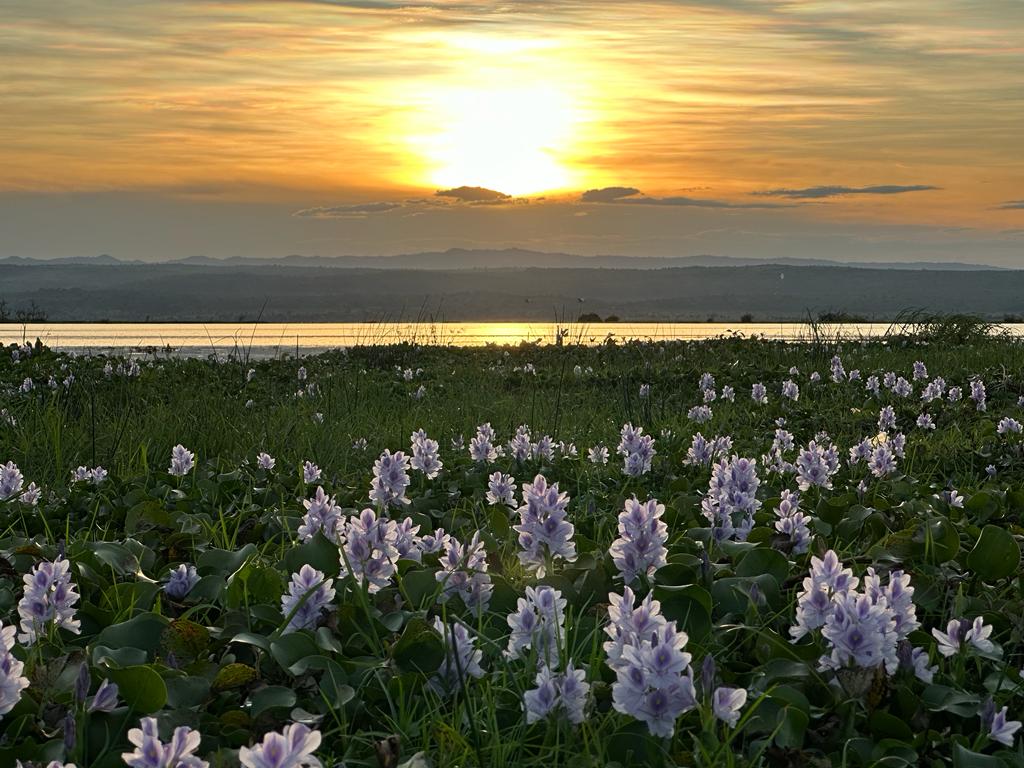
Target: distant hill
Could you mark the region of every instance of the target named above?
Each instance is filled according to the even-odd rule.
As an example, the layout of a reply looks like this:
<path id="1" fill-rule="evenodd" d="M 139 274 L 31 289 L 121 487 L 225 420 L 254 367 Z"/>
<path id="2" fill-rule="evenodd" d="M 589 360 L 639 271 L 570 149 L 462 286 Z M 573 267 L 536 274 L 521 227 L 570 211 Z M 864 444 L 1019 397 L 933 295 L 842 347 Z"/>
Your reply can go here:
<path id="1" fill-rule="evenodd" d="M 215 266 L 192 262 L 163 264 L 29 263 L 7 261 L 0 270 L 0 296 L 9 314 L 36 307 L 51 321 L 255 321 L 367 321 L 423 318 L 472 321 L 534 321 L 573 320 L 584 314 L 640 321 L 737 320 L 748 313 L 756 321 L 805 319 L 807 315 L 843 314 L 878 320 L 888 319 L 905 309 L 974 313 L 998 320 L 1024 314 L 1024 270 L 904 270 L 817 266 L 695 266 L 654 269 L 511 268 L 430 270 L 402 268 L 381 269 L 223 264 Z"/>
<path id="2" fill-rule="evenodd" d="M 160 263 L 217 267 L 277 266 L 312 268 L 455 270 L 472 269 L 558 268 L 607 269 L 656 269 L 698 267 L 742 267 L 772 265 L 792 267 L 809 267 L 814 266 L 888 270 L 944 270 L 967 271 L 1003 269 L 984 265 L 955 262 L 845 262 L 823 259 L 778 258 L 758 259 L 708 255 L 652 257 L 635 257 L 611 255 L 586 256 L 556 252 L 545 252 L 522 249 L 467 249 L 453 248 L 444 251 L 370 257 L 366 256 L 343 256 L 331 257 L 294 255 L 273 259 L 249 257 L 213 258 L 202 256 L 192 256 Z M 145 262 L 118 259 L 108 255 L 91 257 L 74 257 L 54 259 L 28 259 L 16 256 L 0 260 L 0 264 L 39 264 L 56 265 L 81 264 L 108 265 L 141 264 Z"/>

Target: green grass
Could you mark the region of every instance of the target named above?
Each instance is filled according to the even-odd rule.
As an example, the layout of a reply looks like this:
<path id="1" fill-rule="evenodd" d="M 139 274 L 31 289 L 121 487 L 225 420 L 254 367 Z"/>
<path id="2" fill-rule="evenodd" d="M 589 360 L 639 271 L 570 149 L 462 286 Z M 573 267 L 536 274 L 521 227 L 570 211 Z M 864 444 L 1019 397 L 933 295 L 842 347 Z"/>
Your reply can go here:
<path id="1" fill-rule="evenodd" d="M 378 765 L 374 743 L 397 734 L 404 762 L 421 750 L 434 766 L 777 765 L 1020 765 L 1021 754 L 984 741 L 976 714 L 989 695 L 1019 716 L 1024 602 L 1019 578 L 987 563 L 983 527 L 998 528 L 997 544 L 1017 546 L 1024 506 L 1024 458 L 1019 437 L 996 435 L 999 418 L 1022 415 L 1024 347 L 967 318 L 906 317 L 884 341 L 842 342 L 819 327 L 802 346 L 738 339 L 693 343 L 467 349 L 413 346 L 367 347 L 297 360 L 153 360 L 137 378 L 104 374 L 104 358 L 74 358 L 43 351 L 19 362 L 0 358 L 0 403 L 17 423 L 0 425 L 0 462 L 12 461 L 44 491 L 38 507 L 0 500 L 0 620 L 16 624 L 22 574 L 66 551 L 80 594 L 81 635 L 58 632 L 45 642 L 15 649 L 32 683 L 17 706 L 0 720 L 0 763 L 18 758 L 74 760 L 79 767 L 119 765 L 128 730 L 152 709 L 164 728 L 186 724 L 204 733 L 201 753 L 215 765 L 230 765 L 238 748 L 300 717 L 316 724 L 325 737 L 318 754 L 325 764 Z M 788 643 L 796 595 L 810 555 L 793 555 L 774 538 L 772 507 L 794 478 L 759 471 L 761 507 L 749 543 L 711 545 L 699 507 L 711 470 L 682 464 L 693 433 L 732 436 L 736 454 L 761 459 L 781 417 L 799 446 L 826 430 L 843 463 L 832 488 L 803 493 L 800 507 L 814 518 L 812 553 L 833 549 L 859 576 L 872 563 L 882 572 L 901 566 L 912 576 L 921 629 L 909 638 L 941 667 L 930 687 L 901 672 L 853 696 L 816 667 L 823 640 Z M 634 494 L 666 504 L 669 561 L 652 585 L 666 615 L 687 632 L 696 675 L 708 653 L 716 660 L 719 683 L 749 689 L 743 721 L 730 733 L 704 707 L 681 716 L 672 740 L 648 737 L 645 726 L 611 708 L 613 672 L 603 663 L 607 596 L 623 587 L 607 554 L 624 501 Z M 441 526 L 464 542 L 481 530 L 495 590 L 488 610 L 477 615 L 455 600 L 439 605 L 433 561 L 401 561 L 394 584 L 372 596 L 338 573 L 338 548 L 320 536 L 302 545 L 295 534 L 313 486 L 301 481 L 302 461 L 319 464 L 325 488 L 350 515 L 366 506 L 373 461 L 384 448 L 408 450 L 409 435 L 420 427 L 440 442 L 444 471 L 433 481 L 413 472 L 408 511 L 422 534 Z M 486 475 L 499 468 L 524 483 L 540 472 L 568 493 L 579 557 L 538 581 L 558 588 L 569 602 L 562 650 L 586 671 L 591 690 L 587 721 L 525 724 L 521 695 L 533 686 L 535 661 L 506 659 L 507 615 L 535 578 L 519 565 L 514 525 L 519 517 L 485 503 Z M 965 392 L 964 402 L 933 402 L 934 433 L 915 428 L 922 381 L 911 398 L 870 397 L 862 382 L 829 382 L 832 354 L 866 378 L 892 369 L 909 379 L 915 359 Z M 578 446 L 580 458 L 478 467 L 451 439 L 470 439 L 482 422 L 490 422 L 504 443 L 520 424 Z M 425 685 L 439 661 L 433 617 L 466 621 L 478 639 L 485 676 L 454 697 L 441 698 Z M 291 575 L 307 562 L 335 578 L 336 600 L 317 632 L 282 633 L 280 598 Z M 847 465 L 849 447 L 875 432 L 883 404 L 893 404 L 908 446 L 895 475 L 880 480 Z M 957 615 L 993 624 L 996 652 L 940 661 L 928 630 Z M 73 677 L 85 662 L 95 687 L 105 676 L 119 679 L 125 703 L 112 713 L 86 715 L 72 704 Z M 652 473 L 627 479 L 614 452 L 624 422 L 640 425 L 657 440 Z M 700 402 L 696 381 L 705 370 L 736 391 L 735 403 L 715 400 L 710 424 L 689 423 L 686 411 Z M 184 601 L 171 600 L 158 589 L 170 566 L 195 562 L 203 579 Z M 195 452 L 199 466 L 184 479 L 167 476 L 171 448 L 179 442 Z M 100 485 L 69 482 L 75 467 L 102 465 L 111 475 Z M 60 724 L 69 708 L 78 719 L 79 740 L 65 753 Z M 975 375 L 987 385 L 988 410 L 980 413 L 966 396 Z M 601 441 L 613 452 L 607 468 L 586 462 L 586 449 Z M 802 396 L 793 404 L 778 394 L 794 365 Z M 950 487 L 967 497 L 962 511 L 934 497 Z M 769 405 L 754 406 L 749 391 L 756 381 L 768 386 Z M 259 450 L 273 455 L 278 463 L 270 473 L 254 466 Z M 421 369 L 409 382 L 400 371 Z"/>

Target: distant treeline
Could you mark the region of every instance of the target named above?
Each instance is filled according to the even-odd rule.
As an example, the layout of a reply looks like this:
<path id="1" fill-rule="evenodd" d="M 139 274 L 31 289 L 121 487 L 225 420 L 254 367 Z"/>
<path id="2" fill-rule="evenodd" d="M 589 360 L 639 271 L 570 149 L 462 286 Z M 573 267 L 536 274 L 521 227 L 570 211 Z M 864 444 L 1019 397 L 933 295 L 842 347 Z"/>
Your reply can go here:
<path id="1" fill-rule="evenodd" d="M 779 321 L 815 318 L 831 321 L 888 320 L 907 307 L 944 313 L 970 313 L 996 321 L 1019 320 L 1024 314 L 1024 271 L 902 270 L 826 267 L 763 266 L 670 268 L 661 270 L 549 268 L 449 270 L 290 268 L 278 266 L 213 267 L 187 264 L 117 265 L 73 264 L 6 264 L 0 274 L 0 297 L 7 321 L 233 321 L 299 321 L 342 322 L 426 319 L 457 321 L 706 321 Z"/>

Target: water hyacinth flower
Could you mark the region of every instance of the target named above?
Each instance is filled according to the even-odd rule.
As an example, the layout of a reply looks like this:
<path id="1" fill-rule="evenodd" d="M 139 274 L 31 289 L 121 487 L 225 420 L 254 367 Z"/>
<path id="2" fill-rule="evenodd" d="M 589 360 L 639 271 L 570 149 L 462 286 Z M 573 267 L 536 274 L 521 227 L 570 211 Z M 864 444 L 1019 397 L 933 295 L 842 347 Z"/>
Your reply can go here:
<path id="1" fill-rule="evenodd" d="M 889 446 L 888 442 L 882 442 L 873 448 L 868 464 L 871 474 L 877 478 L 882 478 L 895 472 L 897 468 L 897 463 L 896 458 Z"/>
<path id="2" fill-rule="evenodd" d="M 801 491 L 806 491 L 812 487 L 832 488 L 832 477 L 838 472 L 839 466 L 838 452 L 836 446 L 832 444 L 825 448 L 812 439 L 807 446 L 800 451 L 796 461 L 797 477 L 798 486 Z"/>
<path id="3" fill-rule="evenodd" d="M 321 735 L 319 731 L 313 730 L 301 723 L 293 723 L 284 727 L 283 733 L 273 732 L 267 733 L 261 742 L 253 747 L 243 747 L 239 749 L 239 761 L 244 768 L 322 768 L 322 764 L 313 754 L 321 744 Z"/>
<path id="4" fill-rule="evenodd" d="M 782 396 L 795 402 L 799 400 L 799 386 L 791 378 L 783 383 L 781 392 Z"/>
<path id="5" fill-rule="evenodd" d="M 712 534 L 716 542 L 734 538 L 745 540 L 753 526 L 755 512 L 760 508 L 761 502 L 755 498 L 760 481 L 756 473 L 756 460 L 734 456 L 731 460 L 721 459 L 713 469 L 708 491 L 701 503 L 702 513 L 712 527 Z"/>
<path id="6" fill-rule="evenodd" d="M 369 499 L 383 509 L 389 506 L 401 506 L 409 504 L 410 500 L 405 494 L 411 480 L 408 474 L 410 467 L 410 460 L 401 450 L 393 453 L 386 449 L 374 463 Z"/>
<path id="7" fill-rule="evenodd" d="M 507 475 L 499 471 L 491 474 L 488 479 L 488 490 L 486 496 L 488 504 L 493 505 L 503 504 L 510 507 L 515 507 L 515 478 L 511 475 Z"/>
<path id="8" fill-rule="evenodd" d="M 705 405 L 693 406 L 688 410 L 687 415 L 688 420 L 701 424 L 709 422 L 713 417 L 713 411 L 706 403 Z"/>
<path id="9" fill-rule="evenodd" d="M 712 710 L 715 717 L 725 723 L 730 728 L 735 728 L 740 718 L 740 711 L 746 702 L 748 692 L 744 689 L 724 687 L 717 687 L 712 696 Z"/>
<path id="10" fill-rule="evenodd" d="M 587 457 L 589 462 L 596 465 L 607 465 L 609 457 L 609 452 L 607 447 L 601 444 L 597 444 L 589 449 Z"/>
<path id="11" fill-rule="evenodd" d="M 1010 417 L 1004 417 L 999 422 L 997 426 L 997 434 L 1004 436 L 1011 434 L 1020 434 L 1024 429 L 1021 423 L 1015 419 Z"/>
<path id="12" fill-rule="evenodd" d="M 1008 709 L 1005 705 L 997 712 L 990 700 L 983 709 L 981 714 L 982 726 L 989 731 L 986 735 L 989 740 L 1002 744 L 1007 747 L 1013 747 L 1016 732 L 1022 727 L 1022 721 L 1008 720 Z"/>
<path id="13" fill-rule="evenodd" d="M 316 482 L 321 478 L 322 473 L 320 468 L 315 464 L 307 460 L 303 464 L 303 481 L 308 484 Z"/>
<path id="14" fill-rule="evenodd" d="M 676 718 L 696 705 L 696 696 L 690 664 L 691 656 L 683 651 L 689 637 L 660 615 L 660 605 L 648 596 L 637 609 L 632 591 L 626 587 L 622 596 L 609 594 L 609 625 L 604 629 L 611 639 L 604 644 L 608 665 L 617 675 L 612 688 L 614 710 L 643 721 L 652 735 L 670 737 L 674 734 Z"/>
<path id="15" fill-rule="evenodd" d="M 650 384 L 641 384 L 639 390 L 639 397 L 642 399 L 647 399 L 649 395 L 650 391 Z"/>
<path id="16" fill-rule="evenodd" d="M 766 387 L 761 383 L 752 384 L 751 397 L 754 403 L 761 405 L 767 404 L 768 400 Z"/>
<path id="17" fill-rule="evenodd" d="M 356 583 L 367 588 L 369 594 L 374 594 L 389 585 L 396 570 L 395 564 L 400 557 L 395 545 L 397 538 L 396 523 L 386 518 L 378 518 L 373 509 L 364 509 L 361 513 L 350 517 L 340 536 L 341 550 L 340 554 L 341 568 L 339 575 L 343 578 L 351 574 Z"/>
<path id="18" fill-rule="evenodd" d="M 542 461 L 552 461 L 554 457 L 553 442 L 552 438 L 547 435 L 543 435 L 537 442 L 532 444 L 531 449 L 532 456 L 535 460 Z"/>
<path id="19" fill-rule="evenodd" d="M 709 372 L 704 372 L 701 376 L 698 385 L 698 390 L 701 392 L 712 390 L 716 387 L 716 383 L 714 375 Z"/>
<path id="20" fill-rule="evenodd" d="M 776 515 L 775 528 L 782 536 L 786 537 L 785 546 L 794 554 L 801 554 L 807 551 L 810 541 L 810 530 L 808 524 L 810 519 L 799 510 L 799 494 L 786 489 L 782 491 L 779 504 L 774 510 Z"/>
<path id="21" fill-rule="evenodd" d="M 419 430 L 411 435 L 411 446 L 413 455 L 410 464 L 412 468 L 421 472 L 429 479 L 433 479 L 438 476 L 443 466 L 443 462 L 439 458 L 439 443 L 429 438 L 423 430 Z"/>
<path id="22" fill-rule="evenodd" d="M 80 599 L 71 581 L 70 564 L 67 559 L 60 558 L 54 561 L 38 563 L 29 574 L 23 575 L 24 593 L 18 604 L 20 623 L 19 643 L 32 644 L 52 628 L 63 628 L 75 634 L 80 634 L 80 622 L 76 619 L 74 605 Z"/>
<path id="23" fill-rule="evenodd" d="M 168 473 L 173 476 L 182 477 L 188 474 L 194 468 L 194 454 L 181 444 L 177 444 L 172 450 L 171 457 L 171 461 Z"/>
<path id="24" fill-rule="evenodd" d="M 489 463 L 494 461 L 498 456 L 494 443 L 496 439 L 496 435 L 489 422 L 477 427 L 477 432 L 475 436 L 471 441 L 469 450 L 471 458 L 477 462 Z"/>
<path id="25" fill-rule="evenodd" d="M 905 398 L 909 397 L 913 392 L 913 385 L 903 377 L 901 376 L 896 379 L 895 385 L 892 387 L 892 391 L 898 396 Z"/>
<path id="26" fill-rule="evenodd" d="M 975 379 L 971 381 L 971 392 L 970 397 L 975 403 L 977 411 L 987 411 L 987 400 L 986 389 L 983 381 L 979 379 Z"/>
<path id="27" fill-rule="evenodd" d="M 703 391 L 702 399 L 705 404 L 713 402 L 717 399 L 717 392 L 713 389 L 708 389 Z"/>
<path id="28" fill-rule="evenodd" d="M 656 453 L 653 436 L 643 434 L 643 428 L 639 427 L 634 428 L 630 422 L 622 427 L 617 453 L 624 458 L 623 473 L 634 478 L 650 472 L 653 458 Z"/>
<path id="29" fill-rule="evenodd" d="M 706 466 L 710 465 L 714 456 L 713 447 L 699 431 L 693 436 L 691 444 L 686 456 L 683 460 L 683 464 L 693 466 Z"/>
<path id="30" fill-rule="evenodd" d="M 293 574 L 287 592 L 281 599 L 281 612 L 288 622 L 282 633 L 288 633 L 303 629 L 315 629 L 324 611 L 335 597 L 332 579 L 326 579 L 324 573 L 304 563 L 299 572 Z"/>
<path id="31" fill-rule="evenodd" d="M 537 687 L 524 693 L 524 705 L 527 725 L 553 716 L 564 715 L 571 724 L 581 724 L 585 718 L 584 712 L 589 691 L 589 684 L 585 682 L 585 672 L 574 668 L 570 660 L 564 673 L 555 673 L 545 666 L 541 666 L 535 678 L 535 683 Z"/>
<path id="32" fill-rule="evenodd" d="M 894 409 L 891 405 L 887 405 L 879 412 L 878 425 L 879 432 L 880 431 L 886 432 L 896 427 L 896 417 Z"/>
<path id="33" fill-rule="evenodd" d="M 837 355 L 832 357 L 830 362 L 831 374 L 831 378 L 834 383 L 840 383 L 844 381 L 846 377 L 846 373 L 841 358 Z"/>
<path id="34" fill-rule="evenodd" d="M 0 621 L 0 716 L 7 714 L 18 703 L 25 688 L 29 686 L 30 682 L 28 678 L 23 676 L 24 664 L 11 653 L 15 643 L 16 628 L 12 626 L 4 627 Z"/>
<path id="35" fill-rule="evenodd" d="M 257 465 L 261 470 L 270 471 L 276 466 L 276 460 L 271 456 L 265 452 L 260 452 L 257 457 Z"/>
<path id="36" fill-rule="evenodd" d="M 170 743 L 164 744 L 159 737 L 157 719 L 150 717 L 143 717 L 140 723 L 140 727 L 128 730 L 128 740 L 136 749 L 130 753 L 122 753 L 122 759 L 129 768 L 208 768 L 208 763 L 202 760 L 194 754 L 201 744 L 201 733 L 186 726 L 175 728 Z"/>
<path id="37" fill-rule="evenodd" d="M 438 599 L 442 604 L 457 595 L 468 609 L 478 611 L 486 610 L 493 588 L 488 572 L 487 554 L 478 529 L 468 544 L 464 545 L 454 537 L 443 533 L 443 529 L 439 529 L 433 536 L 443 538 L 441 553 L 439 561 L 440 569 L 435 573 L 435 578 L 442 586 L 442 592 Z"/>
<path id="38" fill-rule="evenodd" d="M 480 679 L 485 674 L 480 666 L 483 656 L 482 651 L 476 648 L 474 638 L 464 623 L 456 622 L 446 625 L 440 617 L 434 616 L 434 628 L 443 639 L 445 646 L 445 657 L 435 673 L 428 683 L 428 687 L 440 695 L 448 696 L 460 691 L 470 678 Z"/>
<path id="39" fill-rule="evenodd" d="M 936 426 L 931 416 L 926 413 L 921 413 L 917 418 L 916 423 L 918 428 L 926 430 L 935 430 Z"/>
<path id="40" fill-rule="evenodd" d="M 947 397 L 948 402 L 959 402 L 962 398 L 962 388 L 958 387 L 952 387 L 948 390 Z"/>
<path id="41" fill-rule="evenodd" d="M 37 505 L 41 495 L 41 489 L 33 482 L 31 482 L 20 495 L 19 500 L 21 503 L 29 506 L 33 506 Z"/>
<path id="42" fill-rule="evenodd" d="M 538 577 L 543 577 L 551 564 L 560 559 L 570 562 L 576 561 L 576 549 L 573 540 L 574 526 L 566 520 L 566 508 L 569 502 L 568 494 L 559 492 L 558 483 L 548 484 L 546 478 L 538 474 L 532 483 L 524 483 L 522 487 L 523 503 L 517 511 L 520 517 L 520 524 L 512 527 L 519 534 L 518 541 L 521 549 L 518 555 L 520 561 L 527 569 L 536 573 Z"/>
<path id="43" fill-rule="evenodd" d="M 511 659 L 522 658 L 528 649 L 534 650 L 540 665 L 550 667 L 559 667 L 560 650 L 564 636 L 565 609 L 567 604 L 560 591 L 549 586 L 542 585 L 537 587 L 526 586 L 525 598 L 518 598 L 516 610 L 507 616 L 507 623 L 511 630 L 505 656 Z"/>
<path id="44" fill-rule="evenodd" d="M 942 398 L 946 390 L 946 381 L 941 377 L 935 377 L 926 387 L 923 391 L 921 398 L 926 404 L 938 399 Z"/>
<path id="45" fill-rule="evenodd" d="M 517 429 L 516 433 L 509 443 L 509 451 L 513 458 L 518 462 L 524 462 L 529 460 L 533 455 L 534 446 L 531 440 L 531 436 L 527 425 L 520 425 Z"/>
<path id="46" fill-rule="evenodd" d="M 344 521 L 341 507 L 335 504 L 332 498 L 326 494 L 322 486 L 318 486 L 313 498 L 302 500 L 306 512 L 297 531 L 300 541 L 305 542 L 311 540 L 318 531 L 332 542 L 339 543 L 340 529 L 343 525 Z"/>
<path id="47" fill-rule="evenodd" d="M 196 567 L 191 564 L 183 564 L 169 571 L 167 579 L 163 589 L 168 596 L 175 600 L 183 600 L 200 580 Z"/>
<path id="48" fill-rule="evenodd" d="M 559 454 L 564 458 L 577 458 L 579 454 L 576 445 L 572 442 L 559 441 L 558 446 Z"/>
<path id="49" fill-rule="evenodd" d="M 913 365 L 913 374 L 912 374 L 914 381 L 919 380 L 926 379 L 928 376 L 927 368 L 924 362 L 920 361 L 915 361 Z"/>
<path id="50" fill-rule="evenodd" d="M 9 499 L 17 495 L 22 490 L 24 483 L 24 478 L 18 466 L 9 460 L 5 465 L 0 465 L 0 501 Z"/>
<path id="51" fill-rule="evenodd" d="M 96 693 L 87 703 L 87 710 L 89 713 L 100 712 L 110 713 L 117 708 L 119 689 L 116 683 L 112 683 L 108 679 L 104 679 L 101 683 Z"/>
<path id="52" fill-rule="evenodd" d="M 819 383 L 821 380 L 821 376 L 819 372 L 815 371 L 810 374 L 809 379 L 810 383 Z"/>
<path id="53" fill-rule="evenodd" d="M 877 375 L 870 375 L 865 383 L 865 390 L 869 392 L 874 396 L 878 397 L 880 390 L 880 383 Z"/>
<path id="54" fill-rule="evenodd" d="M 654 498 L 642 503 L 634 496 L 625 502 L 625 506 L 618 518 L 618 537 L 612 544 L 608 552 L 627 585 L 631 583 L 642 573 L 652 580 L 658 569 L 667 564 L 665 543 L 668 536 L 667 526 L 661 519 L 666 508 Z"/>
<path id="55" fill-rule="evenodd" d="M 451 536 L 442 528 L 437 528 L 434 532 L 423 535 L 419 540 L 419 548 L 421 555 L 436 554 L 447 548 L 451 540 Z"/>

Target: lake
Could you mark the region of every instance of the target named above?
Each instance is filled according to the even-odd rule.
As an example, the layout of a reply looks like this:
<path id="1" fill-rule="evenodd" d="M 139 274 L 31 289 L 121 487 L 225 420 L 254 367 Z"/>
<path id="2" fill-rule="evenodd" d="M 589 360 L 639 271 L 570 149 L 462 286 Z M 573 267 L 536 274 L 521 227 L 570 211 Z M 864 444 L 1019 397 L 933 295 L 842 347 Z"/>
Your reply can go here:
<path id="1" fill-rule="evenodd" d="M 85 352 L 166 352 L 183 356 L 223 355 L 234 351 L 254 357 L 270 357 L 286 354 L 309 354 L 341 347 L 388 344 L 403 342 L 452 346 L 517 345 L 522 342 L 557 343 L 560 334 L 565 343 L 599 344 L 610 338 L 616 341 L 704 340 L 737 334 L 789 341 L 810 340 L 813 329 L 805 323 L 603 323 L 579 324 L 490 322 L 453 323 L 58 323 L 0 324 L 0 344 L 39 340 L 57 350 Z M 862 338 L 880 337 L 893 327 L 890 323 L 831 324 L 818 327 L 829 337 Z M 1015 335 L 1024 338 L 1024 324 L 1003 325 Z"/>

